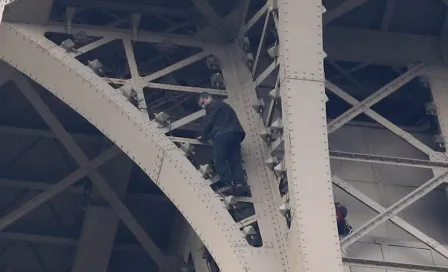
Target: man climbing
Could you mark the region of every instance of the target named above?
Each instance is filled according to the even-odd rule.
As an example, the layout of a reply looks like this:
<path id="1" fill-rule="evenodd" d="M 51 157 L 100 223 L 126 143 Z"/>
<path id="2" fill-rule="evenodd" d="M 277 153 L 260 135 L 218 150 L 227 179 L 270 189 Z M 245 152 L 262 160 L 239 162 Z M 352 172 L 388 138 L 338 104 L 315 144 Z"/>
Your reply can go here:
<path id="1" fill-rule="evenodd" d="M 347 222 L 346 218 L 348 211 L 346 207 L 337 202 L 336 201 L 335 206 L 337 222 L 338 234 L 341 236 L 345 236 L 349 234 L 353 231 L 352 226 Z"/>
<path id="2" fill-rule="evenodd" d="M 204 119 L 204 123 L 201 135 L 198 140 L 205 142 L 212 139 L 213 145 L 213 155 L 216 171 L 221 178 L 221 182 L 232 186 L 233 194 L 238 195 L 244 194 L 245 190 L 245 176 L 241 159 L 241 143 L 245 137 L 245 133 L 239 121 L 236 113 L 229 105 L 222 101 L 214 100 L 209 93 L 204 92 L 200 94 L 198 101 L 199 106 L 207 111 Z"/>

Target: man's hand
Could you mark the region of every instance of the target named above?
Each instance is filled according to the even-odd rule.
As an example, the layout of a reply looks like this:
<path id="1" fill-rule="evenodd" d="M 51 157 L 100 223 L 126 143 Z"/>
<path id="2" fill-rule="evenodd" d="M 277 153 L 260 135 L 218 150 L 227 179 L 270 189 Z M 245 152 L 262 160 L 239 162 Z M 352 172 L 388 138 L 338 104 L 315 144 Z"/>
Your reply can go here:
<path id="1" fill-rule="evenodd" d="M 202 143 L 212 145 L 212 141 L 210 140 L 204 140 L 200 135 L 199 137 L 195 138 Z"/>

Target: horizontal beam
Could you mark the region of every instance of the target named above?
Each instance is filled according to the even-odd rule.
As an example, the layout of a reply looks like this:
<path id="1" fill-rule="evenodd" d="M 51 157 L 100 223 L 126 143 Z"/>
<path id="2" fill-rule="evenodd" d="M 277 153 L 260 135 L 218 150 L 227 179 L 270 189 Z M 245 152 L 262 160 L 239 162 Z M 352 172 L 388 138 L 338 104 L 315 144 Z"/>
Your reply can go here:
<path id="1" fill-rule="evenodd" d="M 118 11 L 125 11 L 136 12 L 144 14 L 148 14 L 160 16 L 166 16 L 182 18 L 190 18 L 198 13 L 194 8 L 184 9 L 178 9 L 166 8 L 148 5 L 138 5 L 134 4 L 130 5 L 125 3 L 119 3 L 107 1 L 73 0 L 58 0 L 58 4 L 63 4 L 69 6 L 74 6 L 78 8 L 90 8 L 103 10 Z"/>
<path id="2" fill-rule="evenodd" d="M 117 155 L 118 155 L 121 150 L 115 146 L 114 146 L 103 152 L 103 153 L 92 160 L 81 165 L 79 169 L 67 176 L 57 183 L 51 186 L 47 189 L 34 198 L 28 201 L 12 212 L 6 215 L 0 219 L 0 231 L 4 229 L 18 220 L 27 214 L 32 211 L 40 205 L 48 201 L 56 195 L 62 192 L 66 189 L 72 186 L 80 179 L 87 175 Z"/>
<path id="3" fill-rule="evenodd" d="M 203 47 L 207 42 L 198 39 L 190 36 L 184 35 L 152 32 L 150 32 L 139 30 L 137 37 L 132 37 L 131 31 L 126 29 L 111 28 L 105 27 L 99 27 L 87 25 L 82 25 L 72 24 L 72 32 L 83 32 L 90 36 L 111 38 L 114 39 L 130 39 L 134 41 L 153 43 L 161 43 L 168 42 L 176 45 L 196 47 Z M 26 28 L 31 28 L 40 32 L 46 32 L 67 33 L 65 24 L 54 23 L 47 25 L 27 25 Z"/>
<path id="4" fill-rule="evenodd" d="M 36 129 L 22 128 L 6 126 L 0 126 L 0 134 L 4 135 L 25 136 L 29 136 L 43 138 L 48 138 L 52 139 L 56 138 L 55 134 L 52 131 Z M 104 140 L 104 136 L 100 135 L 87 134 L 71 133 L 71 137 L 77 141 L 88 142 L 94 142 L 101 143 L 102 140 Z"/>
<path id="5" fill-rule="evenodd" d="M 0 57 L 26 74 L 38 80 L 40 84 L 44 86 L 96 126 L 125 151 L 176 205 L 207 247 L 214 258 L 220 265 L 223 271 L 244 272 L 250 267 L 265 267 L 270 260 L 255 258 L 253 249 L 247 246 L 247 241 L 242 237 L 241 232 L 227 210 L 218 207 L 222 207 L 222 203 L 209 186 L 204 186 L 206 182 L 194 166 L 185 158 L 171 141 L 159 131 L 158 126 L 153 122 L 149 122 L 147 116 L 140 112 L 122 96 L 117 95 L 116 91 L 84 65 L 71 59 L 61 48 L 53 46 L 34 26 L 5 23 L 0 26 L 0 39 L 3 43 L 0 47 Z M 88 106 L 84 100 L 95 101 L 95 107 Z M 132 134 L 132 141 L 128 136 Z M 177 180 L 182 182 L 172 182 Z"/>
<path id="6" fill-rule="evenodd" d="M 74 247 L 78 246 L 78 242 L 76 239 L 60 237 L 41 235 L 30 234 L 7 232 L 0 232 L 0 240 L 20 241 L 25 242 L 45 244 L 50 244 L 64 246 Z M 140 252 L 144 252 L 142 247 L 138 245 L 117 245 L 113 247 L 113 251 L 123 251 Z"/>
<path id="7" fill-rule="evenodd" d="M 209 88 L 196 87 L 184 86 L 167 84 L 163 84 L 151 82 L 150 82 L 146 84 L 146 87 L 151 88 L 165 90 L 177 91 L 182 92 L 198 93 L 207 92 L 211 94 L 212 95 L 219 95 L 224 96 L 228 95 L 226 90 L 213 89 Z"/>
<path id="8" fill-rule="evenodd" d="M 441 50 L 445 50 L 440 45 L 440 39 L 436 37 L 410 34 L 399 33 L 362 29 L 330 26 L 325 28 L 324 35 L 324 49 L 330 59 L 334 60 L 400 66 L 404 67 L 410 63 L 439 64 L 443 62 Z M 133 40 L 142 42 L 159 43 L 169 41 L 177 45 L 200 47 L 204 47 L 208 42 L 202 41 L 189 36 L 139 31 L 139 35 Z M 97 27 L 81 25 L 72 25 L 73 31 L 82 31 L 91 36 L 106 37 L 114 39 L 133 39 L 130 30 L 101 27 Z M 53 24 L 45 26 L 33 26 L 33 28 L 43 31 L 63 33 L 67 32 L 64 24 Z"/>
<path id="9" fill-rule="evenodd" d="M 419 230 L 401 218 L 397 216 L 393 216 L 390 220 L 394 224 L 402 229 L 425 244 L 430 248 L 439 253 L 439 254 L 448 258 L 448 251 L 446 247 Z M 344 180 L 334 175 L 332 177 L 333 184 L 341 189 L 351 196 L 358 200 L 365 205 L 375 211 L 379 213 L 383 213 L 386 209 L 377 202 L 367 196 Z"/>
<path id="10" fill-rule="evenodd" d="M 441 50 L 447 50 L 440 46 L 440 39 L 436 37 L 410 34 L 351 28 L 339 27 L 330 26 L 325 28 L 324 33 L 324 50 L 327 54 L 329 59 L 341 61 L 345 61 L 399 66 L 406 67 L 406 64 L 412 63 L 439 64 L 443 62 L 442 57 Z"/>
<path id="11" fill-rule="evenodd" d="M 442 162 L 410 158 L 398 157 L 385 156 L 369 154 L 356 153 L 340 151 L 335 151 L 329 150 L 330 158 L 335 159 L 341 160 L 362 162 L 371 163 L 385 164 L 412 167 L 426 168 L 433 169 L 444 169 L 448 168 L 448 162 Z"/>
<path id="12" fill-rule="evenodd" d="M 47 182 L 26 181 L 22 180 L 10 179 L 0 178 L 0 187 L 14 188 L 31 190 L 38 191 L 45 191 L 54 184 Z M 136 193 L 132 193 L 127 196 L 128 199 L 137 200 L 142 200 L 161 203 L 170 203 L 169 199 L 165 195 L 148 194 Z M 70 187 L 60 193 L 66 193 L 78 195 L 84 195 L 84 189 L 81 187 Z"/>
<path id="13" fill-rule="evenodd" d="M 423 272 L 448 272 L 448 267 L 443 267 L 426 265 L 422 265 L 403 263 L 392 262 L 372 260 L 352 258 L 343 257 L 342 259 L 344 263 L 350 265 L 350 266 L 363 267 L 386 269 L 402 271 Z"/>

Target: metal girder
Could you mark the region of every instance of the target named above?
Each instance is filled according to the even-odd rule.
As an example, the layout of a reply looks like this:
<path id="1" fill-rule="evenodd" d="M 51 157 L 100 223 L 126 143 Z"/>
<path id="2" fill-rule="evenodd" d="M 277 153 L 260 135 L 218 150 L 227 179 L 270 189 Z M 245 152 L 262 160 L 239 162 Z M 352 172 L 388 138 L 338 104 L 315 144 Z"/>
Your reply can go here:
<path id="1" fill-rule="evenodd" d="M 66 246 L 75 247 L 79 244 L 77 240 L 68 238 L 56 237 L 42 235 L 28 234 L 20 233 L 4 232 L 3 230 L 0 234 L 0 240 L 19 241 L 23 242 L 27 242 L 39 244 L 48 244 Z M 144 250 L 138 245 L 117 245 L 113 247 L 113 251 L 136 252 L 141 252 Z"/>
<path id="2" fill-rule="evenodd" d="M 291 227 L 288 235 L 289 249 L 288 255 L 291 271 L 304 271 L 315 272 L 326 271 L 330 272 L 343 271 L 343 267 L 336 226 L 334 218 L 335 214 L 328 149 L 328 141 L 326 125 L 326 111 L 323 62 L 324 57 L 322 35 L 322 6 L 320 1 L 290 1 L 284 0 L 279 2 L 279 15 L 278 26 L 280 51 L 280 91 L 282 99 L 282 115 L 284 128 L 285 148 L 285 159 L 287 170 L 288 184 L 291 213 Z M 307 128 L 303 129 L 305 123 Z"/>
<path id="3" fill-rule="evenodd" d="M 134 52 L 133 45 L 131 40 L 124 40 L 123 43 L 124 44 L 124 48 L 128 64 L 131 75 L 131 78 L 134 79 L 140 77 Z M 138 36 L 136 35 L 132 36 L 134 37 Z"/>
<path id="4" fill-rule="evenodd" d="M 264 14 L 264 13 L 268 12 L 270 6 L 269 5 L 269 1 L 267 1 L 267 3 L 258 11 L 257 12 L 253 17 L 248 20 L 248 22 L 243 30 L 246 32 L 252 28 Z"/>
<path id="5" fill-rule="evenodd" d="M 270 266 L 269 271 L 287 271 L 289 268 L 288 260 L 282 256 L 287 256 L 287 244 L 286 240 L 287 232 L 287 228 L 286 221 L 278 211 L 277 208 L 281 203 L 281 199 L 276 178 L 273 173 L 267 169 L 264 162 L 267 158 L 262 155 L 265 153 L 266 148 L 258 133 L 264 126 L 262 119 L 255 111 L 249 108 L 256 100 L 256 87 L 251 74 L 244 61 L 244 52 L 236 45 L 229 45 L 227 49 L 226 55 L 219 55 L 222 72 L 228 92 L 228 102 L 235 110 L 242 125 L 246 132 L 246 138 L 242 145 L 242 154 L 248 183 L 250 188 L 258 224 L 263 242 L 264 248 L 272 248 L 272 253 L 264 257 L 269 260 L 266 264 Z"/>
<path id="6" fill-rule="evenodd" d="M 0 134 L 9 135 L 16 135 L 27 136 L 52 139 L 56 137 L 53 132 L 45 130 L 23 128 L 4 126 L 0 126 Z M 71 133 L 72 138 L 82 142 L 90 142 L 95 143 L 95 142 L 99 144 L 105 138 L 100 135 L 95 135 L 76 133 Z M 0 67 L 4 67 L 1 64 Z"/>
<path id="7" fill-rule="evenodd" d="M 399 217 L 395 215 L 389 218 L 390 221 L 410 234 L 443 256 L 448 258 L 448 249 L 433 239 L 417 229 L 407 222 Z M 334 175 L 333 174 L 332 180 L 335 185 L 364 204 L 368 207 L 375 211 L 379 213 L 383 213 L 387 210 L 378 203 L 370 198 L 366 195 L 349 184 L 349 183 Z"/>
<path id="8" fill-rule="evenodd" d="M 115 212 L 110 206 L 94 205 L 89 205 L 86 210 L 81 233 L 71 272 L 84 272 L 89 270 L 93 271 L 104 272 L 108 271 L 108 267 L 119 222 L 119 218 Z M 104 173 L 109 183 L 122 201 L 125 197 L 130 179 L 133 162 L 125 154 L 109 163 L 108 168 Z"/>
<path id="9" fill-rule="evenodd" d="M 384 164 L 395 165 L 411 167 L 416 167 L 434 169 L 448 169 L 448 162 L 443 162 L 427 160 L 423 160 L 411 158 L 396 157 L 367 154 L 339 151 L 329 150 L 330 158 L 335 159 L 341 160 L 362 162 Z"/>
<path id="10" fill-rule="evenodd" d="M 106 10 L 119 11 L 138 12 L 143 14 L 147 14 L 161 16 L 167 16 L 181 18 L 190 18 L 198 14 L 194 7 L 186 9 L 180 9 L 166 8 L 155 6 L 143 4 L 134 4 L 130 5 L 126 3 L 114 2 L 107 1 L 87 0 L 58 0 L 58 3 L 63 4 L 68 6 L 70 5 L 75 6 L 79 8 L 92 8 Z"/>
<path id="11" fill-rule="evenodd" d="M 374 64 L 394 65 L 404 67 L 409 63 L 413 63 L 438 64 L 443 63 L 442 56 L 442 52 L 447 49 L 440 48 L 440 42 L 438 37 L 409 34 L 341 27 L 327 26 L 324 32 L 324 49 L 327 54 L 329 59 L 341 61 L 347 61 Z M 177 45 L 197 47 L 203 47 L 207 44 L 213 44 L 213 42 L 198 39 L 189 36 L 163 33 L 153 33 L 140 30 L 138 36 L 133 40 L 144 42 L 160 43 L 168 41 L 173 44 Z M 73 32 L 84 31 L 88 36 L 104 37 L 115 39 L 131 39 L 129 31 L 124 29 L 78 25 L 72 25 Z M 64 24 L 51 24 L 46 26 L 32 25 L 36 30 L 50 32 L 67 33 L 66 28 Z M 267 12 L 267 8 L 261 11 Z"/>
<path id="12" fill-rule="evenodd" d="M 380 124 L 413 146 L 417 149 L 428 155 L 436 153 L 429 147 L 417 139 L 412 135 L 402 129 L 372 110 L 368 107 L 362 109 L 363 113 L 379 123 Z M 354 106 L 359 106 L 361 103 L 338 87 L 327 80 L 325 86 L 329 90 L 350 104 Z"/>
<path id="13" fill-rule="evenodd" d="M 183 118 L 176 121 L 172 123 L 168 126 L 161 128 L 160 131 L 164 133 L 167 133 L 173 130 L 181 127 L 202 117 L 205 116 L 205 110 L 200 110 Z"/>
<path id="14" fill-rule="evenodd" d="M 422 272 L 448 272 L 448 267 L 433 266 L 427 265 L 421 265 L 404 263 L 392 262 L 372 260 L 352 258 L 343 257 L 342 259 L 345 264 L 356 267 L 363 267 L 380 269 L 384 270 L 385 269 L 396 271 Z"/>
<path id="15" fill-rule="evenodd" d="M 446 143 L 448 139 L 448 131 L 447 129 L 448 123 L 447 119 L 448 113 L 446 109 L 446 105 L 448 104 L 448 98 L 446 90 L 448 86 L 448 69 L 444 65 L 439 67 L 429 67 L 425 78 L 428 82 L 431 89 L 432 99 L 433 97 L 436 107 L 436 114 L 438 121 L 439 129 Z M 429 160 L 436 161 L 443 161 L 447 160 L 446 152 L 441 156 L 437 156 L 431 155 Z M 433 169 L 433 175 L 437 175 L 441 173 L 441 170 Z M 447 191 L 448 187 L 444 190 Z"/>
<path id="16" fill-rule="evenodd" d="M 370 108 L 384 98 L 394 92 L 398 90 L 407 83 L 416 77 L 423 74 L 424 68 L 423 64 L 420 64 L 389 83 L 380 89 L 376 92 L 357 104 L 347 111 L 335 119 L 328 123 L 328 131 L 330 134 L 363 112 L 368 108 Z"/>
<path id="17" fill-rule="evenodd" d="M 255 80 L 255 86 L 258 87 L 273 71 L 278 67 L 279 63 L 277 60 L 275 60 L 258 76 Z"/>
<path id="18" fill-rule="evenodd" d="M 22 0 L 18 1 L 15 1 L 5 10 L 4 15 L 4 21 L 24 22 L 31 23 L 40 24 L 44 24 L 48 22 L 53 5 L 54 0 Z"/>
<path id="19" fill-rule="evenodd" d="M 74 54 L 76 56 L 83 54 L 94 49 L 109 43 L 113 41 L 115 39 L 106 37 L 104 38 L 102 38 L 94 42 L 88 44 L 82 47 L 78 48 Z"/>
<path id="20" fill-rule="evenodd" d="M 345 61 L 374 64 L 388 65 L 400 67 L 405 67 L 409 63 L 425 63 L 425 65 L 435 65 L 444 63 L 442 55 L 447 49 L 440 45 L 440 39 L 437 37 L 382 31 L 340 27 L 331 26 L 327 26 L 324 31 L 324 49 L 327 54 L 329 59 L 341 61 Z"/>
<path id="21" fill-rule="evenodd" d="M 191 64 L 200 60 L 201 60 L 211 54 L 211 51 L 205 50 L 201 52 L 189 57 L 169 66 L 151 74 L 151 75 L 140 77 L 139 76 L 127 82 L 124 87 L 131 87 L 137 89 L 135 90 L 140 90 L 147 86 L 149 82 L 169 74 L 173 72 Z"/>
<path id="22" fill-rule="evenodd" d="M 209 43 L 193 37 L 185 35 L 162 33 L 158 33 L 148 32 L 140 30 L 137 37 L 133 38 L 129 31 L 124 29 L 103 27 L 99 27 L 84 25 L 72 24 L 72 32 L 83 32 L 90 36 L 99 37 L 103 37 L 113 39 L 118 39 L 129 40 L 152 43 L 161 43 L 168 42 L 174 45 L 197 47 L 202 48 L 205 44 Z M 31 25 L 34 30 L 42 33 L 45 32 L 68 33 L 64 24 L 54 23 L 46 25 Z"/>
<path id="23" fill-rule="evenodd" d="M 24 204 L 19 208 L 0 219 L 0 231 L 4 229 L 15 222 L 26 214 L 30 212 L 40 205 L 44 203 L 74 184 L 81 178 L 87 175 L 98 167 L 105 163 L 112 158 L 119 154 L 120 150 L 116 147 L 112 147 L 94 159 L 87 163 L 83 164 L 80 168 L 57 183 L 51 186 L 46 190 L 40 194 L 36 197 L 30 200 Z"/>
<path id="24" fill-rule="evenodd" d="M 328 24 L 332 21 L 340 17 L 368 1 L 369 0 L 347 0 L 335 8 L 328 11 L 324 13 L 323 17 L 323 21 L 324 25 Z"/>
<path id="25" fill-rule="evenodd" d="M 6 5 L 8 5 L 15 1 L 16 0 L 1 0 L 0 3 L 0 23 L 1 23 L 3 19 L 3 15 Z"/>
<path id="26" fill-rule="evenodd" d="M 357 108 L 371 118 L 413 146 L 424 153 L 431 156 L 435 156 L 440 159 L 442 163 L 447 160 L 442 153 L 436 152 L 413 136 L 375 112 L 368 107 Z M 326 79 L 325 87 L 353 106 L 360 106 L 362 102 L 357 101 L 357 100 L 327 80 Z M 283 145 L 283 137 L 280 137 L 272 143 L 271 148 L 271 153 L 280 152 L 279 148 Z M 403 165 L 412 165 L 411 161 L 406 162 L 397 160 L 393 163 Z M 379 161 L 385 158 L 385 157 L 381 159 L 370 156 L 370 160 L 371 159 Z M 333 125 L 335 120 L 341 120 L 340 116 L 329 123 Z M 365 100 L 366 101 L 370 98 L 378 98 L 375 94 Z M 349 156 L 345 156 L 344 159 L 350 159 Z M 360 159 L 367 159 L 365 158 L 360 158 L 360 156 L 356 156 Z M 381 94 L 379 90 L 376 94 Z M 388 163 L 392 163 L 392 158 Z M 345 113 L 349 113 L 352 111 L 350 110 Z M 331 133 L 330 128 L 329 128 L 328 132 Z M 393 84 L 389 84 L 385 86 L 389 86 Z M 386 159 L 383 163 L 386 163 Z M 421 163 L 422 166 L 425 163 Z"/>
<path id="27" fill-rule="evenodd" d="M 208 184 L 172 142 L 158 130 L 158 125 L 152 122 L 105 82 L 86 67 L 68 56 L 64 51 L 45 39 L 39 29 L 33 26 L 5 23 L 0 28 L 0 39 L 2 43 L 0 50 L 1 58 L 45 87 L 87 119 L 115 143 L 136 162 L 165 193 L 182 213 L 201 238 L 223 271 L 241 272 L 258 270 L 263 272 L 264 262 L 251 255 L 253 251 L 242 237 L 238 227 Z M 92 103 L 85 103 L 86 99 Z"/>
<path id="28" fill-rule="evenodd" d="M 228 33 L 227 29 L 224 25 L 222 20 L 218 15 L 213 8 L 207 1 L 208 0 L 192 0 L 192 1 L 196 7 L 200 12 L 207 20 L 215 30 L 221 32 L 219 36 L 228 38 L 232 37 L 232 34 L 237 34 L 235 33 Z"/>
<path id="29" fill-rule="evenodd" d="M 21 180 L 0 178 L 0 187 L 16 188 L 23 189 L 27 189 L 37 191 L 44 191 L 48 189 L 48 188 L 52 186 L 50 182 L 42 182 Z M 162 195 L 150 194 L 142 194 L 134 193 L 128 195 L 128 198 L 137 200 L 138 199 L 151 201 L 159 203 L 170 203 L 169 199 Z M 66 193 L 79 195 L 83 195 L 83 188 L 79 187 L 75 188 L 68 188 L 61 193 Z"/>
<path id="30" fill-rule="evenodd" d="M 166 259 L 164 255 L 156 245 L 116 194 L 99 172 L 93 170 L 88 176 L 98 190 L 115 211 L 123 222 L 135 236 L 142 246 L 160 269 L 165 265 Z M 88 161 L 88 157 L 72 138 L 48 107 L 43 100 L 38 94 L 26 77 L 17 73 L 14 77 L 16 85 L 46 123 L 54 133 L 59 140 L 79 165 L 85 165 Z"/>
<path id="31" fill-rule="evenodd" d="M 218 95 L 223 96 L 227 95 L 227 91 L 225 90 L 213 89 L 197 87 L 183 86 L 177 85 L 163 84 L 150 82 L 145 85 L 150 88 L 168 90 L 184 92 L 198 93 L 207 92 L 213 95 Z"/>
<path id="32" fill-rule="evenodd" d="M 263 47 L 265 41 L 265 37 L 267 32 L 268 24 L 271 14 L 270 12 L 267 12 L 265 18 L 263 26 L 262 32 L 259 43 L 258 45 L 256 54 L 252 69 L 252 73 L 254 76 L 257 70 L 258 62 L 260 57 L 261 51 L 263 48 Z"/>
<path id="33" fill-rule="evenodd" d="M 360 238 L 368 233 L 386 221 L 393 217 L 398 213 L 439 186 L 441 184 L 447 180 L 448 176 L 448 170 L 438 175 L 436 175 L 431 179 L 420 186 L 404 197 L 399 200 L 389 207 L 367 222 L 360 227 L 356 229 L 350 234 L 341 240 L 341 247 L 344 249 L 355 242 Z M 448 253 L 446 256 L 448 257 Z"/>

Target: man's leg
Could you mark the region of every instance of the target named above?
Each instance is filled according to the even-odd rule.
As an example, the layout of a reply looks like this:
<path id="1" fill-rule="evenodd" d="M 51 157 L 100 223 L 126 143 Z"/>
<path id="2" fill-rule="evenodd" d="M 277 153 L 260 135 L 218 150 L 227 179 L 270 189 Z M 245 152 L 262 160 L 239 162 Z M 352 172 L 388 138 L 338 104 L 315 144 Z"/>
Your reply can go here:
<path id="1" fill-rule="evenodd" d="M 224 135 L 223 136 L 216 138 L 213 143 L 213 153 L 216 173 L 220 176 L 222 183 L 230 185 L 232 180 L 227 162 L 228 155 L 228 151 L 230 146 L 231 140 L 228 136 Z"/>
<path id="2" fill-rule="evenodd" d="M 241 158 L 241 142 L 239 137 L 236 135 L 231 138 L 233 138 L 231 143 L 229 147 L 227 160 L 230 168 L 231 176 L 233 183 L 234 187 L 234 191 L 236 195 L 240 195 L 244 194 L 246 190 L 244 184 L 245 186 L 245 176 Z"/>

